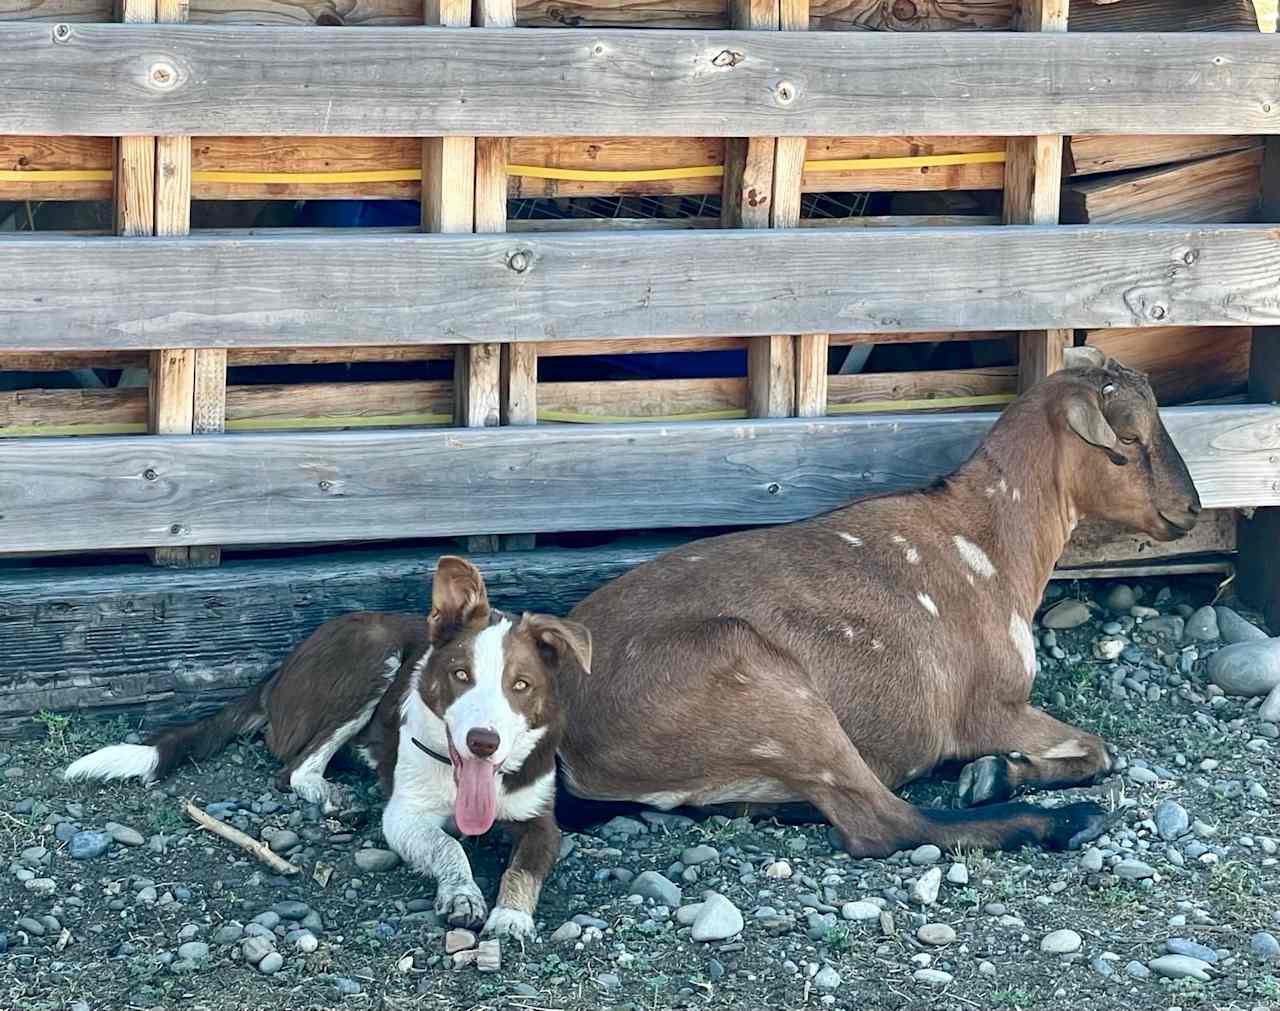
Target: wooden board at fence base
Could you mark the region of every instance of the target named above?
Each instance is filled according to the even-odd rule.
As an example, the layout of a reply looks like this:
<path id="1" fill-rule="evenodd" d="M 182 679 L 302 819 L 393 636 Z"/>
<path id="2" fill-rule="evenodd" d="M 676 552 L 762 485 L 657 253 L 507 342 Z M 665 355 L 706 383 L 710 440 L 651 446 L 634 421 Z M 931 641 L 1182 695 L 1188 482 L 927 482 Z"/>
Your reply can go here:
<path id="1" fill-rule="evenodd" d="M 516 235 L 328 234 L 133 239 L 28 235 L 0 238 L 0 274 L 6 285 L 0 305 L 0 350 L 230 346 L 423 343 L 450 344 L 653 336 L 738 336 L 834 331 L 865 332 L 996 330 L 1165 325 L 1261 325 L 1280 322 L 1280 231 L 1268 226 L 1029 227 L 949 229 L 945 243 L 930 229 L 771 230 Z"/>
<path id="2" fill-rule="evenodd" d="M 153 544 L 280 544 L 538 531 L 641 529 L 782 522 L 810 516 L 862 494 L 920 486 L 962 463 L 995 419 L 993 414 L 869 415 L 837 419 L 780 419 L 661 425 L 572 426 L 195 437 L 130 437 L 0 441 L 0 471 L 10 477 L 0 488 L 0 551 L 105 550 Z M 1280 504 L 1280 406 L 1169 409 L 1166 420 L 1195 480 L 1206 508 Z M 38 500 L 24 494 L 30 486 L 42 489 Z"/>
<path id="3" fill-rule="evenodd" d="M 1160 542 L 1112 524 L 1087 520 L 1077 528 L 1059 561 L 1059 568 L 1069 568 L 1095 565 L 1104 558 L 1108 563 L 1152 560 L 1200 553 L 1230 553 L 1236 550 L 1236 513 L 1232 510 L 1206 510 L 1191 533 L 1178 541 Z"/>
<path id="4" fill-rule="evenodd" d="M 1269 35 L 978 33 L 873 35 L 866 33 L 617 31 L 608 33 L 547 30 L 364 29 L 146 25 L 62 27 L 0 24 L 0 82 L 22 82 L 0 87 L 0 133 L 85 135 L 170 134 L 349 136 L 562 136 L 586 133 L 619 136 L 893 136 L 931 133 L 1017 136 L 1074 133 L 1160 133 L 1176 122 L 1180 133 L 1280 133 L 1280 50 Z M 590 121 L 584 122 L 583 99 L 590 96 Z"/>
<path id="5" fill-rule="evenodd" d="M 1253 32 L 1259 27 L 1252 0 L 1122 0 L 1099 4 L 1096 0 L 1071 0 L 1071 30 L 1082 32 Z"/>
<path id="6" fill-rule="evenodd" d="M 286 655 L 324 621 L 355 610 L 425 612 L 429 605 L 430 581 L 439 550 L 321 553 L 272 561 L 227 561 L 222 568 L 197 572 L 122 565 L 108 568 L 8 569 L 0 583 L 0 626 L 23 629 L 22 651 L 0 651 L 0 739 L 43 732 L 32 716 L 43 710 L 104 718 L 121 714 L 144 722 L 148 730 L 188 721 L 218 708 L 272 674 Z M 586 549 L 552 548 L 475 556 L 495 607 L 564 614 L 596 588 L 685 541 L 684 537 L 631 539 Z M 1073 572 L 1059 569 L 1055 576 L 1075 579 Z"/>

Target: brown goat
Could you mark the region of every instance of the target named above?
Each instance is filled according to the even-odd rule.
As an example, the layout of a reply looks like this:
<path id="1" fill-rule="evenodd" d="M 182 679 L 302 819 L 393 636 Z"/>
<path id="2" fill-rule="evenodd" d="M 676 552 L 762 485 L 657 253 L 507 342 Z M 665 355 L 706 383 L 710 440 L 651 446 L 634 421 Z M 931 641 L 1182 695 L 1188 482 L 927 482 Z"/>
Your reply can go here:
<path id="1" fill-rule="evenodd" d="M 971 458 L 950 476 L 925 489 L 861 500 L 812 520 L 700 540 L 669 552 L 597 590 L 571 613 L 594 634 L 595 658 L 591 675 L 569 671 L 563 688 L 568 728 L 561 752 L 563 785 L 573 797 L 595 801 L 630 801 L 664 808 L 797 803 L 814 806 L 838 828 L 853 856 L 880 856 L 923 843 L 1009 848 L 1029 843 L 1072 848 L 1103 833 L 1110 819 L 1091 801 L 1050 808 L 1005 802 L 1018 788 L 1086 785 L 1112 766 L 1102 739 L 1058 721 L 1027 703 L 1036 665 L 1031 622 L 1055 563 L 1079 519 L 1095 515 L 1170 541 L 1192 529 L 1201 508 L 1194 485 L 1163 424 L 1146 377 L 1097 355 L 1094 367 L 1072 367 L 1042 381 L 1009 406 Z M 963 810 L 915 808 L 892 791 L 946 763 L 964 763 L 959 790 Z"/>

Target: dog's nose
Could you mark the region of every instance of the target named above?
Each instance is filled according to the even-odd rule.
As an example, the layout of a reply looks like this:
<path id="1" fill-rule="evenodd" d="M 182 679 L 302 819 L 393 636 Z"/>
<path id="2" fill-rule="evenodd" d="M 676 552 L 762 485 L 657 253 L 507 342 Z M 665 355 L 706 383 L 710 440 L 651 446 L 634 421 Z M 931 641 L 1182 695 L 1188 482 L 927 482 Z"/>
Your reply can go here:
<path id="1" fill-rule="evenodd" d="M 489 758 L 496 752 L 500 744 L 500 738 L 497 733 L 489 729 L 473 728 L 466 735 L 466 745 L 473 755 L 479 758 Z"/>

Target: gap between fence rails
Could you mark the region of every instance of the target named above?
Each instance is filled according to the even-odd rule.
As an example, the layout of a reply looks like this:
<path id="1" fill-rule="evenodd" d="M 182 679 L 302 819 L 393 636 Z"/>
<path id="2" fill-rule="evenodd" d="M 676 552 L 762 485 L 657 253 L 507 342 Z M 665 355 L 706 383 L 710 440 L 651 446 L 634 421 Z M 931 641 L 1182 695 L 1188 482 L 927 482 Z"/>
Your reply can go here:
<path id="1" fill-rule="evenodd" d="M 324 428 L 361 428 L 407 426 L 448 426 L 454 421 L 452 414 L 422 413 L 362 417 L 324 416 L 290 419 L 239 419 L 226 421 L 226 431 L 282 431 Z M 951 409 L 1005 405 L 1017 398 L 1012 393 L 966 397 L 937 398 L 897 401 L 870 401 L 854 404 L 828 405 L 828 415 L 939 409 Z M 676 422 L 747 419 L 749 415 L 745 409 L 725 409 L 671 415 L 621 416 L 550 410 L 537 412 L 538 421 L 578 424 L 615 424 L 657 422 Z M 146 432 L 145 422 L 82 425 L 18 426 L 0 428 L 0 439 L 34 436 L 142 434 Z"/>
<path id="2" fill-rule="evenodd" d="M 341 172 L 248 172 L 209 170 L 192 171 L 192 182 L 249 184 L 296 183 L 325 184 L 422 181 L 421 169 L 399 170 L 357 170 Z M 565 181 L 635 182 L 722 177 L 724 165 L 707 165 L 645 170 L 608 170 L 568 169 L 511 164 L 506 167 L 509 176 Z M 853 159 L 806 160 L 802 168 L 805 172 L 848 171 L 1004 163 L 1007 155 L 1002 151 L 921 156 Z M 113 178 L 112 170 L 0 170 L 0 182 L 22 182 L 36 178 L 53 182 L 86 182 L 109 181 Z"/>

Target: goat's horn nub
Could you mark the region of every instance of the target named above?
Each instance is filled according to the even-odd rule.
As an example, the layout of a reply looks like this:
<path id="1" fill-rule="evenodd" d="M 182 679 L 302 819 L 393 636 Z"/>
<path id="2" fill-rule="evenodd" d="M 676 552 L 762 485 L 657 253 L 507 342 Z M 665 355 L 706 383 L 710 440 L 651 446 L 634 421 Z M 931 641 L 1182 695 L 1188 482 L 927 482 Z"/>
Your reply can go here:
<path id="1" fill-rule="evenodd" d="M 1068 368 L 1077 367 L 1093 367 L 1100 368 L 1105 367 L 1107 358 L 1104 352 L 1098 348 L 1090 346 L 1064 348 L 1064 366 Z"/>

